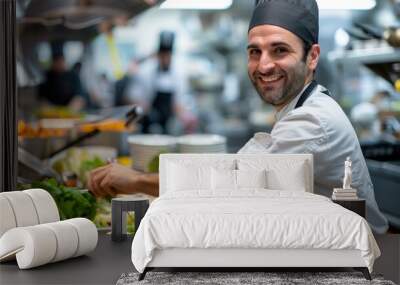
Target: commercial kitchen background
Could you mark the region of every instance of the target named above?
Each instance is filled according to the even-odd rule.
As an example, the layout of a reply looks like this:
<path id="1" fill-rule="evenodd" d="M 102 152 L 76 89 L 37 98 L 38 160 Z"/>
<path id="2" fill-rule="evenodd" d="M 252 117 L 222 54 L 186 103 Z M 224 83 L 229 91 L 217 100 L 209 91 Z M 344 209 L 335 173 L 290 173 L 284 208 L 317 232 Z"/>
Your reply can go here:
<path id="1" fill-rule="evenodd" d="M 138 79 L 137 74 L 142 60 L 152 56 L 158 49 L 160 31 L 171 31 L 175 33 L 174 56 L 180 71 L 187 77 L 188 86 L 183 106 L 198 122 L 188 132 L 178 120 L 171 120 L 168 126 L 168 133 L 177 137 L 186 133 L 212 133 L 227 137 L 227 152 L 235 152 L 257 131 L 270 131 L 274 122 L 274 111 L 272 107 L 262 103 L 248 79 L 246 50 L 248 21 L 255 1 L 245 0 L 221 1 L 223 9 L 170 9 L 158 7 L 163 1 L 71 1 L 21 0 L 15 2 L 16 6 L 17 37 L 15 46 L 16 64 L 18 139 L 19 149 L 18 182 L 23 182 L 30 178 L 29 155 L 43 159 L 78 135 L 71 129 L 67 134 L 60 124 L 48 130 L 41 124 L 40 117 L 65 117 L 112 114 L 116 118 L 127 109 L 116 109 L 117 85 L 127 79 L 128 85 Z M 321 58 L 316 77 L 319 83 L 327 87 L 349 117 L 357 131 L 374 182 L 376 198 L 381 209 L 389 219 L 394 232 L 400 230 L 400 142 L 400 38 L 400 4 L 398 0 L 342 1 L 329 2 L 320 0 L 320 32 Z M 40 96 L 40 87 L 52 62 L 52 56 L 57 49 L 64 55 L 67 69 L 74 71 L 81 81 L 83 104 L 70 108 L 53 107 Z M 119 155 L 130 155 L 126 137 L 132 132 L 140 134 L 140 124 L 136 124 L 133 131 L 106 129 L 99 135 L 81 143 L 88 145 L 107 145 L 117 148 Z M 129 87 L 121 95 L 129 97 Z M 160 132 L 158 128 L 152 128 L 152 132 Z M 215 4 L 219 1 L 208 1 Z M 151 81 L 153 77 L 145 79 Z"/>
<path id="2" fill-rule="evenodd" d="M 255 0 L 198 0 L 203 9 L 193 8 L 188 9 L 159 7 L 175 1 L 147 0 L 126 0 L 122 1 L 90 0 L 73 1 L 61 0 L 0 0 L 1 21 L 0 32 L 0 61 L 2 65 L 0 79 L 1 140 L 0 191 L 11 191 L 22 185 L 54 175 L 54 165 L 49 165 L 49 156 L 81 135 L 89 133 L 98 127 L 102 130 L 95 136 L 84 140 L 76 146 L 104 145 L 116 149 L 120 162 L 128 165 L 137 158 L 129 154 L 128 135 L 141 133 L 141 123 L 136 123 L 128 129 L 124 127 L 126 112 L 131 108 L 120 104 L 130 103 L 130 88 L 121 88 L 142 80 L 138 75 L 144 60 L 152 57 L 158 48 L 160 31 L 175 32 L 174 56 L 179 70 L 187 80 L 187 90 L 183 101 L 185 110 L 196 123 L 187 129 L 178 119 L 170 120 L 167 133 L 176 137 L 190 133 L 217 134 L 227 138 L 227 152 L 235 153 L 256 131 L 270 131 L 274 123 L 274 111 L 272 107 L 262 103 L 248 78 L 246 49 L 248 23 Z M 356 130 L 372 177 L 376 199 L 381 210 L 390 221 L 390 234 L 400 232 L 400 0 L 374 0 L 342 1 L 318 0 L 320 7 L 320 33 L 321 57 L 316 76 L 319 83 L 327 87 L 348 116 Z M 53 106 L 42 97 L 41 88 L 56 53 L 63 54 L 68 72 L 66 84 L 71 80 L 80 80 L 81 100 L 72 106 Z M 110 203 L 97 201 L 96 225 L 110 226 Z M 384 260 L 399 265 L 399 257 L 395 252 Z M 108 124 L 98 125 L 91 123 L 100 118 L 109 118 Z M 394 248 L 398 251 L 398 239 L 384 250 L 391 253 Z M 392 280 L 398 280 L 398 269 L 392 267 L 391 275 Z M 79 153 L 75 153 L 67 164 L 81 158 Z M 99 161 L 91 160 L 84 168 L 93 167 Z M 60 180 L 70 183 L 75 178 L 67 176 Z M 150 76 L 144 80 L 153 81 L 155 77 Z M 160 132 L 156 125 L 151 132 Z"/>

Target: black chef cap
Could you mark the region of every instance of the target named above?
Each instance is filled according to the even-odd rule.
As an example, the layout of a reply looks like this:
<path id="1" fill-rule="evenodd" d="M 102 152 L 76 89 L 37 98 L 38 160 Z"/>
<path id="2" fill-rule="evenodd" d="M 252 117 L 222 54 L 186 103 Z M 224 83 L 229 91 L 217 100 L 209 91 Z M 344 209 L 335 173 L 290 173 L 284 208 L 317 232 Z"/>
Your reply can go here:
<path id="1" fill-rule="evenodd" d="M 63 50 L 64 46 L 64 42 L 62 41 L 55 41 L 51 42 L 51 51 L 52 59 L 53 61 L 58 59 L 64 57 L 64 53 Z"/>
<path id="2" fill-rule="evenodd" d="M 281 27 L 295 34 L 309 44 L 314 44 L 318 43 L 319 25 L 319 19 L 318 6 L 315 0 L 259 0 L 256 5 L 249 26 L 249 31 L 255 26 L 267 24 Z"/>
<path id="3" fill-rule="evenodd" d="M 173 50 L 175 35 L 175 33 L 170 31 L 162 31 L 160 34 L 159 48 L 159 52 L 172 52 Z"/>

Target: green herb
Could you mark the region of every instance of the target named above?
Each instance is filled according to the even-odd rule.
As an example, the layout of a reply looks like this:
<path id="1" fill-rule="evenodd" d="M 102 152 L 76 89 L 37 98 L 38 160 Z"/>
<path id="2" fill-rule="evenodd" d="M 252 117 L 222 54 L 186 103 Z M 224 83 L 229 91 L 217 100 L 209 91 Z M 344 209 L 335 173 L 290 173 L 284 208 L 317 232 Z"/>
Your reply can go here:
<path id="1" fill-rule="evenodd" d="M 81 192 L 76 188 L 71 187 L 67 187 L 63 185 L 59 185 L 55 179 L 51 178 L 52 179 L 46 179 L 42 181 L 37 181 L 32 183 L 29 188 L 41 188 L 49 192 L 54 199 L 57 205 L 60 215 L 61 219 L 68 219 L 78 217 L 84 217 L 93 220 L 96 214 L 96 200 L 90 193 L 86 192 Z"/>

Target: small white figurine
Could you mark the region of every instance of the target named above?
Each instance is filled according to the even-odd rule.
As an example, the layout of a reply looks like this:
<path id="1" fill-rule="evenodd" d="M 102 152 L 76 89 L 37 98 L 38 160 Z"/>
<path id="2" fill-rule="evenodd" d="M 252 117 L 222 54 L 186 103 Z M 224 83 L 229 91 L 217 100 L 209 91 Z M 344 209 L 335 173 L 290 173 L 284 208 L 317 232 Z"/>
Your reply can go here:
<path id="1" fill-rule="evenodd" d="M 344 171 L 343 188 L 344 189 L 351 189 L 352 177 L 352 169 L 351 171 L 352 162 L 350 159 L 350 157 L 347 157 L 345 163 L 344 162 L 345 167 Z"/>

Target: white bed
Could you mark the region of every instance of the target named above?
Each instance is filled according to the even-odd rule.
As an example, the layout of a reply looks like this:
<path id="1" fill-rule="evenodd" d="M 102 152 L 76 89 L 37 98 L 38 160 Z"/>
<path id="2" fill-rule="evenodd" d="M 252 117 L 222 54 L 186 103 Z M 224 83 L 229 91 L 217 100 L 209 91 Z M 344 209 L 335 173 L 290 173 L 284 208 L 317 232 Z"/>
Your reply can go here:
<path id="1" fill-rule="evenodd" d="M 353 267 L 362 270 L 366 278 L 370 278 L 374 260 L 381 254 L 367 222 L 360 216 L 334 203 L 325 197 L 313 194 L 313 167 L 312 154 L 293 155 L 191 154 L 166 154 L 160 156 L 160 197 L 153 202 L 137 230 L 132 246 L 132 260 L 142 279 L 147 271 L 156 267 L 225 267 L 250 268 L 259 267 Z"/>

